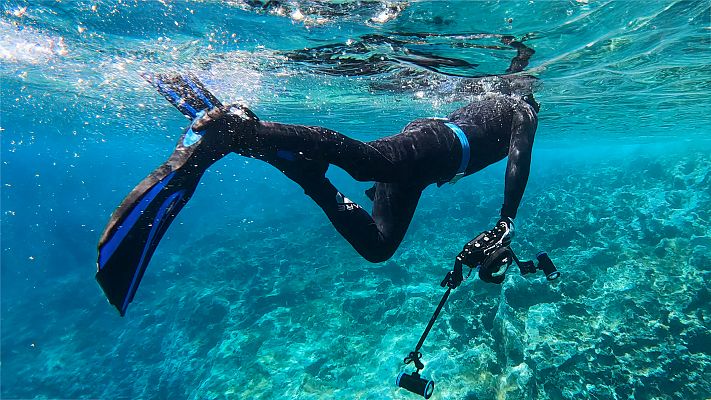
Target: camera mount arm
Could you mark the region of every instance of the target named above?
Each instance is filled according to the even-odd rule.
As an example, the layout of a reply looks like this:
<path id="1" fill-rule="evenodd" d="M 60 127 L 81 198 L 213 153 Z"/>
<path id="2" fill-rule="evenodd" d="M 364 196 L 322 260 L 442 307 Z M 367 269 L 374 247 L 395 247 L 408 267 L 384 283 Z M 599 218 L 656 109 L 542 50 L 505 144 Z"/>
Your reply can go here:
<path id="1" fill-rule="evenodd" d="M 433 325 L 438 317 L 452 290 L 456 288 L 462 283 L 465 278 L 463 276 L 463 265 L 460 256 L 456 256 L 455 262 L 453 270 L 449 271 L 443 280 L 440 284 L 441 287 L 447 287 L 447 289 L 440 301 L 421 337 L 414 351 L 409 353 L 407 357 L 404 360 L 405 365 L 413 362 L 418 372 L 424 368 L 424 365 L 421 360 L 422 355 L 420 350 Z M 471 268 L 467 277 L 468 278 L 471 273 Z"/>
<path id="2" fill-rule="evenodd" d="M 395 384 L 400 387 L 429 399 L 434 391 L 434 382 L 419 375 L 424 366 L 420 350 L 429 333 L 453 289 L 457 288 L 463 281 L 471 275 L 472 270 L 479 269 L 479 276 L 484 280 L 482 276 L 482 270 L 487 270 L 489 279 L 493 276 L 488 266 L 499 264 L 506 264 L 506 269 L 503 269 L 501 274 L 497 276 L 498 281 L 492 279 L 488 281 L 500 284 L 503 280 L 503 276 L 513 260 L 518 266 L 522 274 L 534 273 L 538 270 L 543 270 L 548 280 L 556 280 L 560 275 L 555 266 L 545 252 L 540 252 L 537 256 L 538 266 L 532 261 L 520 261 L 509 246 L 501 246 L 484 259 L 477 263 L 466 263 L 470 268 L 469 272 L 465 278 L 462 271 L 467 252 L 463 251 L 456 257 L 453 270 L 449 271 L 440 285 L 447 288 L 416 346 L 415 350 L 411 352 L 404 359 L 405 364 L 414 363 L 416 370 L 410 374 L 403 372 L 399 374 Z"/>

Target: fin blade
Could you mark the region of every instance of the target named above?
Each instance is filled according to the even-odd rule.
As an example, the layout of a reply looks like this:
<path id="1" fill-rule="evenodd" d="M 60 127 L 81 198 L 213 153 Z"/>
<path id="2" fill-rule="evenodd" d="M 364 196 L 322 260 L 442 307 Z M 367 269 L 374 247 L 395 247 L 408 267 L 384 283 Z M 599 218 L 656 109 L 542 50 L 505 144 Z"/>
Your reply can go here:
<path id="1" fill-rule="evenodd" d="M 197 181 L 184 184 L 176 172 L 172 172 L 153 186 L 138 200 L 131 207 L 127 208 L 119 223 L 113 225 L 111 234 L 105 235 L 105 241 L 99 242 L 96 279 L 102 288 L 110 303 L 117 308 L 121 316 L 125 315 L 128 305 L 133 299 L 148 264 L 162 237 L 172 222 L 189 199 L 197 185 Z"/>
<path id="2" fill-rule="evenodd" d="M 216 107 L 221 107 L 222 103 L 215 97 L 195 75 L 191 74 L 160 74 L 144 73 L 140 75 L 175 107 L 189 119 L 194 119 L 200 111 Z"/>

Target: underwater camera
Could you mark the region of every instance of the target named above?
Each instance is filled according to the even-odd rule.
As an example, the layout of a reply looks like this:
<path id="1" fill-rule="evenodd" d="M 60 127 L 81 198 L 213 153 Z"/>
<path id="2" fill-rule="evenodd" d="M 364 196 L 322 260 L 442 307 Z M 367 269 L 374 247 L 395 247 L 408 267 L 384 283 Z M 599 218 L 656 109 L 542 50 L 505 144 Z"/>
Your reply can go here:
<path id="1" fill-rule="evenodd" d="M 405 372 L 401 372 L 398 376 L 396 382 L 397 386 L 428 399 L 431 397 L 434 391 L 434 381 L 421 377 L 417 371 L 415 371 L 410 374 L 406 374 Z"/>
<path id="2" fill-rule="evenodd" d="M 449 271 L 440 285 L 447 288 L 415 348 L 404 360 L 404 364 L 414 364 L 416 370 L 409 374 L 402 372 L 397 376 L 396 385 L 401 388 L 428 399 L 433 395 L 435 385 L 434 381 L 421 376 L 420 372 L 425 366 L 421 360 L 422 356 L 421 349 L 428 335 L 450 294 L 452 289 L 456 288 L 467 278 L 475 268 L 470 268 L 469 274 L 464 278 L 462 257 L 457 256 L 453 270 Z M 509 246 L 498 248 L 477 265 L 479 276 L 482 280 L 490 283 L 501 284 L 508 267 L 514 262 L 518 265 L 521 275 L 543 271 L 548 281 L 553 281 L 560 277 L 560 273 L 546 252 L 541 250 L 536 256 L 538 264 L 533 261 L 520 261 L 516 255 Z"/>

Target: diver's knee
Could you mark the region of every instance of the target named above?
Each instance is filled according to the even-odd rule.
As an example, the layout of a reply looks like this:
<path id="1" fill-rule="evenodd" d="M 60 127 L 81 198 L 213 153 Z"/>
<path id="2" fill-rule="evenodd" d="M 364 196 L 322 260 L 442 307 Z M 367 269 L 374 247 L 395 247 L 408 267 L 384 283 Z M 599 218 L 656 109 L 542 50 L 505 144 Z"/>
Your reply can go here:
<path id="1" fill-rule="evenodd" d="M 377 249 L 366 252 L 361 252 L 361 254 L 366 261 L 373 263 L 380 263 L 389 260 L 394 254 L 397 249 L 390 246 L 384 246 Z"/>

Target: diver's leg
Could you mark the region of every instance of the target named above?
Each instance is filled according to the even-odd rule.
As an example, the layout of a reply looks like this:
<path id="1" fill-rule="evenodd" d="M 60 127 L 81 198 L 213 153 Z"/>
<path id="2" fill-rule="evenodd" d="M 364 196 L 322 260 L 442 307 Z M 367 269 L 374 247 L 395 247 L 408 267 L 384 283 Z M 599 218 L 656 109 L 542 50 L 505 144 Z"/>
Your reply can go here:
<path id="1" fill-rule="evenodd" d="M 443 182 L 451 179 L 458 169 L 461 156 L 460 144 L 451 130 L 442 121 L 433 119 L 419 119 L 410 123 L 398 134 L 368 142 L 362 142 L 326 128 L 263 122 L 257 124 L 252 134 L 243 135 L 236 142 L 235 151 L 241 154 L 260 157 L 268 161 L 278 158 L 289 158 L 324 162 L 340 167 L 357 180 L 406 184 Z"/>
<path id="2" fill-rule="evenodd" d="M 391 182 L 406 179 L 408 171 L 400 161 L 390 153 L 390 149 L 384 146 L 378 146 L 376 142 L 367 143 L 349 137 L 332 130 L 321 127 L 295 125 L 267 122 L 259 122 L 254 135 L 245 137 L 238 145 L 235 151 L 241 154 L 264 159 L 269 162 L 274 159 L 301 160 L 312 160 L 335 165 L 343 169 L 358 181 L 378 181 Z"/>
<path id="3" fill-rule="evenodd" d="M 261 121 L 246 107 L 238 105 L 213 108 L 195 121 L 194 128 L 229 137 L 233 140 L 231 150 L 241 155 L 261 159 L 274 164 L 281 160 L 298 161 L 315 161 L 326 164 L 333 164 L 342 168 L 358 181 L 371 181 L 392 182 L 405 179 L 409 171 L 400 160 L 394 160 L 386 151 L 392 150 L 384 145 L 382 149 L 374 145 L 356 140 L 326 128 L 266 122 Z"/>
<path id="4" fill-rule="evenodd" d="M 408 229 L 420 199 L 424 186 L 414 186 L 392 183 L 385 183 L 377 182 L 373 204 L 373 210 L 372 214 L 380 232 L 386 240 L 386 246 L 391 255 L 398 248 Z"/>
<path id="5" fill-rule="evenodd" d="M 405 234 L 413 216 L 422 191 L 420 187 L 407 187 L 402 185 L 389 183 L 377 183 L 372 217 L 361 207 L 347 198 L 336 189 L 328 179 L 324 178 L 320 182 L 305 188 L 305 193 L 311 197 L 323 210 L 336 229 L 353 247 L 360 255 L 370 262 L 381 262 L 390 258 L 397 249 Z"/>
<path id="6" fill-rule="evenodd" d="M 213 108 L 195 122 L 195 129 L 221 132 L 232 139 L 232 151 L 242 155 L 261 159 L 273 163 L 276 158 L 313 161 L 339 166 L 357 180 L 397 183 L 414 181 L 431 183 L 450 178 L 457 169 L 459 153 L 453 158 L 452 153 L 456 139 L 452 132 L 442 121 L 431 119 L 414 120 L 399 134 L 370 142 L 363 142 L 322 127 L 294 125 L 260 121 L 248 108 L 240 105 Z"/>

